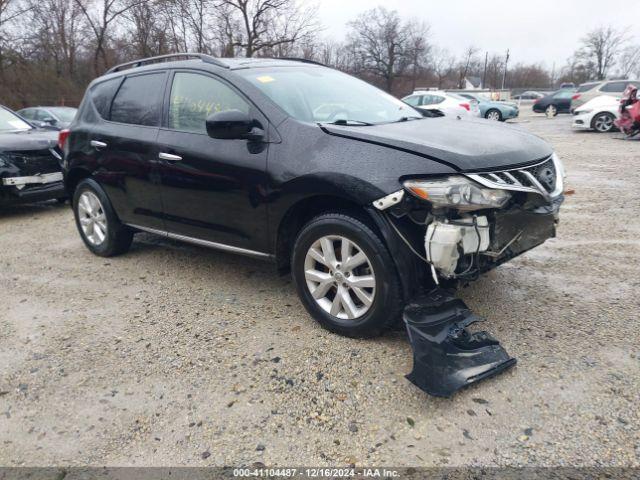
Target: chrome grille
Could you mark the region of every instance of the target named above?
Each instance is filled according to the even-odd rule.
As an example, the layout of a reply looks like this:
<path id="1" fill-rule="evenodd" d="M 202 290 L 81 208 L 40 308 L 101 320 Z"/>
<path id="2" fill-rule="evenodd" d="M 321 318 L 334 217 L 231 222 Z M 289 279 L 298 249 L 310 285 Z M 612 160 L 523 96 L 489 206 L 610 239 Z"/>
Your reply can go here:
<path id="1" fill-rule="evenodd" d="M 510 190 L 531 192 L 540 194 L 546 198 L 554 197 L 561 193 L 563 189 L 562 169 L 554 154 L 541 162 L 530 166 L 512 169 L 489 172 L 483 172 L 467 174 L 468 177 L 488 187 Z"/>

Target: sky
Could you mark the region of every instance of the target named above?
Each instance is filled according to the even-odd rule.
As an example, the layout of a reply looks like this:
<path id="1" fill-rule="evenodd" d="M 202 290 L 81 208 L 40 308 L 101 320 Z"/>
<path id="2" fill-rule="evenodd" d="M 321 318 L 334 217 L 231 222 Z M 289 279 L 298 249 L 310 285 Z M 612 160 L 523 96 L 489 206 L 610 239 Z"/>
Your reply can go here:
<path id="1" fill-rule="evenodd" d="M 397 10 L 403 18 L 413 18 L 427 22 L 431 27 L 431 39 L 434 44 L 448 49 L 452 54 L 460 55 L 468 45 L 474 45 L 482 51 L 503 52 L 510 48 L 510 62 L 542 63 L 548 68 L 552 68 L 555 61 L 557 69 L 561 68 L 578 45 L 580 38 L 589 30 L 602 25 L 613 25 L 619 28 L 630 27 L 629 34 L 640 44 L 640 0 L 414 0 L 317 0 L 321 22 L 325 29 L 324 36 L 338 40 L 343 39 L 348 29 L 347 23 L 363 11 L 382 5 L 391 10 Z"/>

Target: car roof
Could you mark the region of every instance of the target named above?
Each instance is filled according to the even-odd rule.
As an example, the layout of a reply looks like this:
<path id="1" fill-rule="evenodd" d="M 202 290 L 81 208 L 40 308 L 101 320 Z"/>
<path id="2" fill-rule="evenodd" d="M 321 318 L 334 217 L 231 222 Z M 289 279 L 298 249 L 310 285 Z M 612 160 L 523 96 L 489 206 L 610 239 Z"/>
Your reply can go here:
<path id="1" fill-rule="evenodd" d="M 118 73 L 129 72 L 147 71 L 170 68 L 188 68 L 197 65 L 203 67 L 221 68 L 227 70 L 234 70 L 256 68 L 281 67 L 304 66 L 325 66 L 317 62 L 310 60 L 294 58 L 249 58 L 245 57 L 225 58 L 219 58 L 204 54 L 171 54 L 154 57 L 145 58 L 117 65 L 106 72 L 105 76 Z"/>

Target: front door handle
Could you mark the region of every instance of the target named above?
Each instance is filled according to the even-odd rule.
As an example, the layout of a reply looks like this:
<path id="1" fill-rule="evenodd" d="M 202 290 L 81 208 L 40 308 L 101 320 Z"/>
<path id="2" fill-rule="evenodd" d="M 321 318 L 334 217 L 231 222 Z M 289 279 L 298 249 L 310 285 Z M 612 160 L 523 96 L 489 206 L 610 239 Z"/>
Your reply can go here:
<path id="1" fill-rule="evenodd" d="M 107 147 L 107 143 L 101 141 L 95 140 L 91 140 L 90 143 L 90 145 L 96 149 L 100 149 L 105 148 Z"/>
<path id="2" fill-rule="evenodd" d="M 159 158 L 159 159 L 169 161 L 181 161 L 183 157 L 176 155 L 173 154 L 162 152 L 158 154 Z"/>

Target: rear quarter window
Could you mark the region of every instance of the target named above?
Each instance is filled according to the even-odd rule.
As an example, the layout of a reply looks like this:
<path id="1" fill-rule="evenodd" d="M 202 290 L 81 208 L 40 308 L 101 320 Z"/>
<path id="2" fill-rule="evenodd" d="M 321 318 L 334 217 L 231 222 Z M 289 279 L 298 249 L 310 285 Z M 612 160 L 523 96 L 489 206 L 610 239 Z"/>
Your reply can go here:
<path id="1" fill-rule="evenodd" d="M 598 83 L 595 83 L 591 84 L 582 85 L 578 88 L 577 92 L 579 93 L 583 93 L 591 90 L 598 86 Z"/>
<path id="2" fill-rule="evenodd" d="M 90 96 L 94 107 L 102 118 L 108 120 L 112 101 L 115 94 L 122 79 L 120 78 L 116 78 L 99 83 L 92 87 Z"/>
<path id="3" fill-rule="evenodd" d="M 114 122 L 146 126 L 159 126 L 162 103 L 162 94 L 164 90 L 165 72 L 148 74 L 126 77 L 119 89 L 112 103 L 110 120 Z"/>

